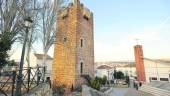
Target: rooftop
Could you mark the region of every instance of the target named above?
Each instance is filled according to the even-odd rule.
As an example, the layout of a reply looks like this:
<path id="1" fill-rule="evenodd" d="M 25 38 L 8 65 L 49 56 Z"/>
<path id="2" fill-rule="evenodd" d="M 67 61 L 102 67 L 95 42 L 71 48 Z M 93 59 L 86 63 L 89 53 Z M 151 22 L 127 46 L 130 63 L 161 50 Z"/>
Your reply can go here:
<path id="1" fill-rule="evenodd" d="M 95 64 L 135 64 L 135 62 L 133 61 L 108 61 L 104 62 L 95 62 Z"/>
<path id="2" fill-rule="evenodd" d="M 154 59 L 146 58 L 142 58 L 145 60 L 152 61 L 152 62 L 165 63 L 170 64 L 170 59 Z"/>
<path id="3" fill-rule="evenodd" d="M 113 68 L 107 65 L 102 65 L 97 68 L 98 69 L 110 69 Z"/>
<path id="4" fill-rule="evenodd" d="M 114 65 L 116 66 L 103 65 L 98 66 L 97 69 L 110 69 L 118 67 L 135 67 L 135 64 L 126 64 L 122 65 Z"/>
<path id="5" fill-rule="evenodd" d="M 37 59 L 43 59 L 43 55 L 45 54 L 34 54 Z M 47 55 L 46 59 L 49 60 L 53 60 L 53 58 L 51 56 Z"/>

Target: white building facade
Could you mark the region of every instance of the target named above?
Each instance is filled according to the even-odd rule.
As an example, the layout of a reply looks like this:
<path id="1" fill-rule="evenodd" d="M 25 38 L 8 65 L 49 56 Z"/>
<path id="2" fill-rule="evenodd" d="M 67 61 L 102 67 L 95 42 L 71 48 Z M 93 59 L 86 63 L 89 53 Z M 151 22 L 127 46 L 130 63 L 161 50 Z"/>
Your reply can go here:
<path id="1" fill-rule="evenodd" d="M 44 66 L 43 61 L 43 54 L 34 54 L 33 58 L 34 57 L 35 58 L 35 62 L 34 65 L 37 66 L 43 66 L 41 67 L 46 66 L 46 77 L 51 77 L 52 72 L 51 74 L 52 71 L 52 68 L 53 58 L 48 55 L 47 54 L 46 60 L 45 64 L 46 63 Z"/>
<path id="2" fill-rule="evenodd" d="M 95 69 L 95 77 L 99 77 L 104 78 L 102 77 L 106 76 L 108 80 L 112 80 L 115 78 L 113 76 L 114 70 L 115 69 L 107 65 L 102 65 L 96 68 L 98 69 Z"/>
<path id="3" fill-rule="evenodd" d="M 170 82 L 170 60 L 158 59 L 154 59 L 144 58 L 144 64 L 145 70 L 146 82 L 159 81 Z"/>
<path id="4" fill-rule="evenodd" d="M 47 55 L 46 61 L 46 65 L 43 64 L 43 54 L 32 53 L 31 51 L 30 56 L 30 65 L 29 66 L 33 68 L 37 68 L 35 67 L 40 66 L 41 67 L 46 66 L 46 77 L 51 77 L 52 68 L 53 58 L 51 56 Z M 10 59 L 13 60 L 19 64 L 20 60 L 20 55 L 17 53 L 13 53 L 15 54 L 11 56 Z M 28 67 L 28 64 L 25 59 L 23 67 L 26 68 Z M 17 54 L 19 55 L 16 55 Z"/>

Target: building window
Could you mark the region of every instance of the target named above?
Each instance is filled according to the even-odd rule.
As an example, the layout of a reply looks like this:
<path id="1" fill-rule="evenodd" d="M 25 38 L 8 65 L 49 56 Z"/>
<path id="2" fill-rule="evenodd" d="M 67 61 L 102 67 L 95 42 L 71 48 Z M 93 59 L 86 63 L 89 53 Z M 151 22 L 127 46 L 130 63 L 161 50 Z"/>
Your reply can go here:
<path id="1" fill-rule="evenodd" d="M 81 39 L 81 47 L 83 47 L 83 39 Z"/>
<path id="2" fill-rule="evenodd" d="M 160 78 L 160 81 L 168 81 L 168 78 Z"/>
<path id="3" fill-rule="evenodd" d="M 157 80 L 157 78 L 155 77 L 150 78 L 153 80 Z"/>
<path id="4" fill-rule="evenodd" d="M 81 62 L 80 67 L 80 71 L 82 75 L 83 72 L 83 62 Z"/>

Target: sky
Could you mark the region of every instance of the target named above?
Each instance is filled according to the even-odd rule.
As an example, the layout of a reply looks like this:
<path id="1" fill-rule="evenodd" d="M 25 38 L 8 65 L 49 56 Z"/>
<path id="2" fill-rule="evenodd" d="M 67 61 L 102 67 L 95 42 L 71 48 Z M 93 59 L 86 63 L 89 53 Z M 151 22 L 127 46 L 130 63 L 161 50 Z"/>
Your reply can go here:
<path id="1" fill-rule="evenodd" d="M 135 44 L 139 44 L 143 45 L 144 57 L 149 58 L 170 58 L 170 4 L 170 0 L 81 0 L 82 3 L 93 12 L 94 16 L 94 31 L 95 61 L 117 61 L 124 60 L 126 61 L 130 60 L 134 60 L 134 50 L 133 48 Z M 53 46 L 49 51 L 49 55 L 53 55 Z M 36 51 L 40 53 L 39 48 L 35 48 Z M 136 39 L 140 39 L 138 41 L 138 43 Z"/>
<path id="2" fill-rule="evenodd" d="M 98 61 L 106 61 L 129 60 L 134 60 L 134 51 L 133 47 L 135 44 L 140 44 L 143 45 L 144 56 L 147 58 L 170 58 L 170 4 L 170 0 L 81 0 L 81 2 L 93 12 L 94 16 L 94 33 L 95 55 L 95 60 Z M 137 43 L 137 39 L 139 39 Z"/>

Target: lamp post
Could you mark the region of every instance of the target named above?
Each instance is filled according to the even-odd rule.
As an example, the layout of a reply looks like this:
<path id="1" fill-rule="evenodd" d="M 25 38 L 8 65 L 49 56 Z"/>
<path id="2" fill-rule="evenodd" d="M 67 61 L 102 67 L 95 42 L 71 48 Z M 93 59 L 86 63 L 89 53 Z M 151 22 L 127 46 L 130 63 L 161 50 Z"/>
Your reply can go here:
<path id="1" fill-rule="evenodd" d="M 110 75 L 110 69 L 108 69 L 108 82 L 110 87 L 111 82 L 110 81 L 110 77 L 111 73 Z"/>
<path id="2" fill-rule="evenodd" d="M 170 69 L 169 71 L 169 83 L 170 81 Z"/>
<path id="3" fill-rule="evenodd" d="M 26 32 L 23 46 L 22 51 L 20 63 L 19 69 L 19 73 L 17 83 L 15 96 L 21 96 L 21 92 L 22 78 L 22 73 L 24 61 L 25 52 L 26 44 L 28 36 L 28 31 L 30 30 L 28 30 L 31 26 L 33 21 L 32 21 L 30 17 L 26 18 L 25 17 L 24 21 L 26 29 Z"/>

